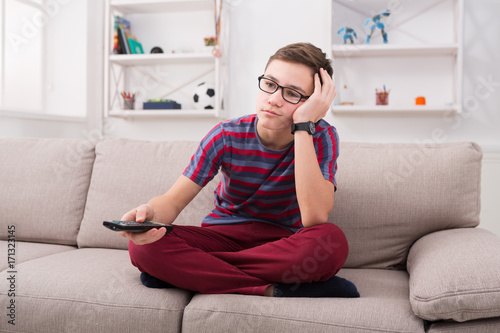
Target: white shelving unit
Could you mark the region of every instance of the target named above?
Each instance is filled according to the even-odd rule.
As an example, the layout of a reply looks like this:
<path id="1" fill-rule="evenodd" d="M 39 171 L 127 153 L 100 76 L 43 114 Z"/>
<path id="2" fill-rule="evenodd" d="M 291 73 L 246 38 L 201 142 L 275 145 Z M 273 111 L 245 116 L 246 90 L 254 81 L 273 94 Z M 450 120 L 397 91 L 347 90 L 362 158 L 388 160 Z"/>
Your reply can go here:
<path id="1" fill-rule="evenodd" d="M 208 51 L 203 50 L 203 38 L 215 35 L 214 0 L 106 0 L 105 45 L 105 117 L 135 118 L 202 117 L 221 117 L 223 112 L 222 108 L 227 54 L 226 40 L 227 30 L 220 38 L 222 57 L 218 58 Z M 113 54 L 114 15 L 118 15 L 130 21 L 132 33 L 143 46 L 144 54 Z M 215 86 L 215 109 L 195 109 L 192 99 L 196 85 L 202 82 L 213 82 Z M 167 98 L 175 100 L 183 106 L 181 110 L 142 110 L 142 101 L 158 98 Z M 123 108 L 122 90 L 140 95 L 135 104 L 135 110 L 127 110 Z M 160 46 L 165 53 L 148 53 L 153 46 Z M 222 21 L 226 19 L 227 11 L 224 11 Z M 227 24 L 222 29 L 228 29 Z"/>
<path id="2" fill-rule="evenodd" d="M 213 10 L 213 1 L 201 0 L 125 0 L 117 0 L 115 1 L 111 1 L 111 6 L 120 10 L 125 14 L 144 13 L 173 12 L 193 11 L 200 10 Z"/>
<path id="3" fill-rule="evenodd" d="M 410 106 L 392 106 L 388 105 L 386 106 L 375 105 L 371 106 L 367 105 L 356 106 L 346 105 L 335 105 L 333 111 L 335 113 L 349 113 L 355 115 L 367 115 L 375 113 L 379 114 L 394 115 L 398 114 L 403 115 L 410 113 L 414 115 L 441 115 L 453 113 L 458 111 L 458 106 L 454 105 L 445 106 L 422 106 L 418 105 Z"/>
<path id="4" fill-rule="evenodd" d="M 403 0 L 393 3 L 394 8 L 387 8 L 392 2 L 380 0 L 332 0 L 332 57 L 334 61 L 335 79 L 339 94 L 338 99 L 342 102 L 342 87 L 347 86 L 352 92 L 354 99 L 354 105 L 341 105 L 337 102 L 332 108 L 333 113 L 339 115 L 439 115 L 460 112 L 462 96 L 463 0 L 423 0 L 419 1 Z M 370 44 L 365 44 L 367 30 L 363 26 L 366 19 L 387 9 L 391 9 L 391 15 L 382 20 L 386 27 L 389 43 L 383 45 L 380 30 L 375 30 Z M 358 37 L 354 44 L 343 44 L 342 37 L 336 33 L 343 26 L 354 28 Z M 375 90 L 384 86 L 390 89 L 388 106 L 375 105 Z M 417 96 L 425 96 L 426 106 L 414 105 Z"/>
<path id="5" fill-rule="evenodd" d="M 194 53 L 190 54 L 143 54 L 117 55 L 113 55 L 109 56 L 109 61 L 114 64 L 125 66 L 153 65 L 164 64 L 169 64 L 176 63 L 178 64 L 187 63 L 187 64 L 195 62 L 213 63 L 214 59 L 213 55 L 209 53 Z"/>
<path id="6" fill-rule="evenodd" d="M 108 115 L 114 117 L 130 118 L 133 117 L 147 118 L 168 117 L 173 117 L 177 118 L 182 117 L 194 117 L 198 118 L 209 117 L 217 117 L 215 111 L 211 110 L 185 110 L 181 109 L 165 110 L 125 110 L 121 109 L 119 110 L 111 110 Z"/>
<path id="7" fill-rule="evenodd" d="M 431 45 L 412 46 L 384 44 L 380 45 L 371 45 L 367 44 L 355 45 L 333 45 L 332 52 L 334 57 L 374 57 L 381 56 L 379 57 L 388 56 L 437 56 L 441 55 L 448 56 L 456 56 L 459 51 L 459 45 L 455 43 L 453 44 Z"/>

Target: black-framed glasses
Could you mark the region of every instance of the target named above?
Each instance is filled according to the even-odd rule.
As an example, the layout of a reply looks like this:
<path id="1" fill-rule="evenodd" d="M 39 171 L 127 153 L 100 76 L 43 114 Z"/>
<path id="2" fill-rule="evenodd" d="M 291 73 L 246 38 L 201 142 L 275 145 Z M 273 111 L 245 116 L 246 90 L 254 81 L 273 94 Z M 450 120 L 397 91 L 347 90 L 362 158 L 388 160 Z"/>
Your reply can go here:
<path id="1" fill-rule="evenodd" d="M 259 89 L 267 93 L 272 94 L 276 92 L 280 87 L 282 92 L 282 96 L 284 100 L 292 104 L 298 104 L 302 99 L 306 99 L 310 97 L 303 95 L 295 89 L 287 87 L 283 87 L 273 80 L 265 77 L 262 75 L 258 77 L 259 85 Z"/>

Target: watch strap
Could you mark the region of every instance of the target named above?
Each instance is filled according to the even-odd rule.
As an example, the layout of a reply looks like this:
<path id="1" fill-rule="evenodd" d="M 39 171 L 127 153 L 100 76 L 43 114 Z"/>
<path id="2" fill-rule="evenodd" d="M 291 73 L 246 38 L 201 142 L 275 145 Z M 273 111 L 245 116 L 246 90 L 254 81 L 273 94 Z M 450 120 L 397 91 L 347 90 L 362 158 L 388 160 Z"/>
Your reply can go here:
<path id="1" fill-rule="evenodd" d="M 296 123 L 292 124 L 291 133 L 292 134 L 296 133 L 294 132 L 297 131 L 305 131 L 309 133 L 311 135 L 313 135 L 315 131 L 314 132 L 315 124 L 312 122 L 304 122 L 300 123 Z"/>

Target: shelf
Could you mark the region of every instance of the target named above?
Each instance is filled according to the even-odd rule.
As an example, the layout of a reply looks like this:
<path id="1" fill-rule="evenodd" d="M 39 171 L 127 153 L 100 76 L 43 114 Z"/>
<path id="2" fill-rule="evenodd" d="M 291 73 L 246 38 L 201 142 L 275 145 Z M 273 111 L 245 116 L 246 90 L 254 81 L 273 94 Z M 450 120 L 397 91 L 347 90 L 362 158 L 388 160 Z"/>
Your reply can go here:
<path id="1" fill-rule="evenodd" d="M 455 56 L 458 52 L 459 48 L 458 44 L 429 45 L 417 46 L 382 44 L 336 44 L 332 46 L 333 57 L 360 57 L 383 56 L 437 56 L 441 55 L 446 56 Z"/>
<path id="2" fill-rule="evenodd" d="M 104 61 L 105 69 L 104 117 L 130 119 L 215 118 L 220 116 L 225 75 L 227 66 L 221 59 L 214 56 L 212 50 L 202 49 L 202 39 L 209 31 L 213 31 L 215 5 L 214 0 L 106 0 L 105 45 Z M 136 33 L 145 46 L 156 45 L 165 47 L 162 43 L 173 49 L 196 50 L 195 52 L 185 52 L 145 54 L 113 54 L 114 34 L 114 19 L 116 15 L 124 17 L 131 22 L 132 33 Z M 135 91 L 145 100 L 169 97 L 182 103 L 186 109 L 176 110 L 123 110 L 121 91 Z M 214 82 L 215 96 L 215 109 L 205 110 L 197 110 L 192 100 L 193 92 L 199 82 Z M 224 49 L 225 39 L 221 33 L 221 49 Z M 229 27 L 225 26 L 221 30 L 225 30 Z"/>
<path id="3" fill-rule="evenodd" d="M 125 118 L 162 118 L 187 117 L 216 117 L 216 110 L 193 110 L 173 109 L 171 110 L 109 110 L 109 116 Z"/>
<path id="4" fill-rule="evenodd" d="M 212 54 L 208 52 L 206 53 L 192 53 L 170 54 L 114 54 L 109 56 L 110 63 L 118 64 L 124 66 L 151 65 L 174 63 L 181 63 L 200 62 L 207 63 L 214 62 L 216 58 Z"/>
<path id="5" fill-rule="evenodd" d="M 384 0 L 332 0 L 332 21 L 331 56 L 335 63 L 335 84 L 339 87 L 346 86 L 351 89 L 351 97 L 347 92 L 341 93 L 337 102 L 348 101 L 355 101 L 356 105 L 334 105 L 331 112 L 337 116 L 367 117 L 444 117 L 461 112 L 463 68 L 463 36 L 464 0 L 444 0 L 402 1 L 403 6 L 397 11 L 391 11 L 391 16 L 385 21 L 389 44 L 382 43 L 382 33 L 376 29 L 370 44 L 365 44 L 367 29 L 360 29 L 355 23 L 362 25 L 372 13 L 379 12 L 384 9 Z M 383 86 L 393 88 L 389 106 L 376 106 L 373 94 L 374 90 Z M 343 44 L 345 35 L 335 33 L 347 25 L 359 31 L 355 44 Z M 416 96 L 424 96 L 429 104 L 425 106 L 414 105 Z"/>
<path id="6" fill-rule="evenodd" d="M 148 0 L 144 1 L 136 0 L 116 0 L 111 2 L 111 8 L 115 9 L 124 13 L 125 14 L 159 13 L 166 12 L 196 11 L 213 10 L 213 1 L 209 0 Z"/>
<path id="7" fill-rule="evenodd" d="M 396 114 L 403 114 L 415 116 L 424 115 L 446 115 L 459 112 L 459 106 L 455 105 L 435 106 L 395 106 L 365 105 L 335 105 L 331 108 L 334 114 L 349 115 L 385 114 L 389 115 Z"/>

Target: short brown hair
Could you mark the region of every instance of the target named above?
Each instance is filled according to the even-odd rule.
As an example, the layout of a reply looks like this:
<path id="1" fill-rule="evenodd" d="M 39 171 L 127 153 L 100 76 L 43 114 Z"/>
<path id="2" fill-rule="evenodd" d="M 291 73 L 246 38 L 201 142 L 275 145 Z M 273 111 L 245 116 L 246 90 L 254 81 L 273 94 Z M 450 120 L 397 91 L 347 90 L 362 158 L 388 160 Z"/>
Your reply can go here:
<path id="1" fill-rule="evenodd" d="M 330 59 L 328 59 L 326 54 L 319 48 L 310 43 L 293 43 L 295 44 L 290 44 L 279 49 L 275 54 L 270 57 L 266 66 L 267 67 L 272 60 L 280 60 L 295 63 L 303 64 L 312 69 L 313 73 L 319 73 L 319 68 L 324 68 L 331 77 L 333 74 L 333 70 Z"/>

